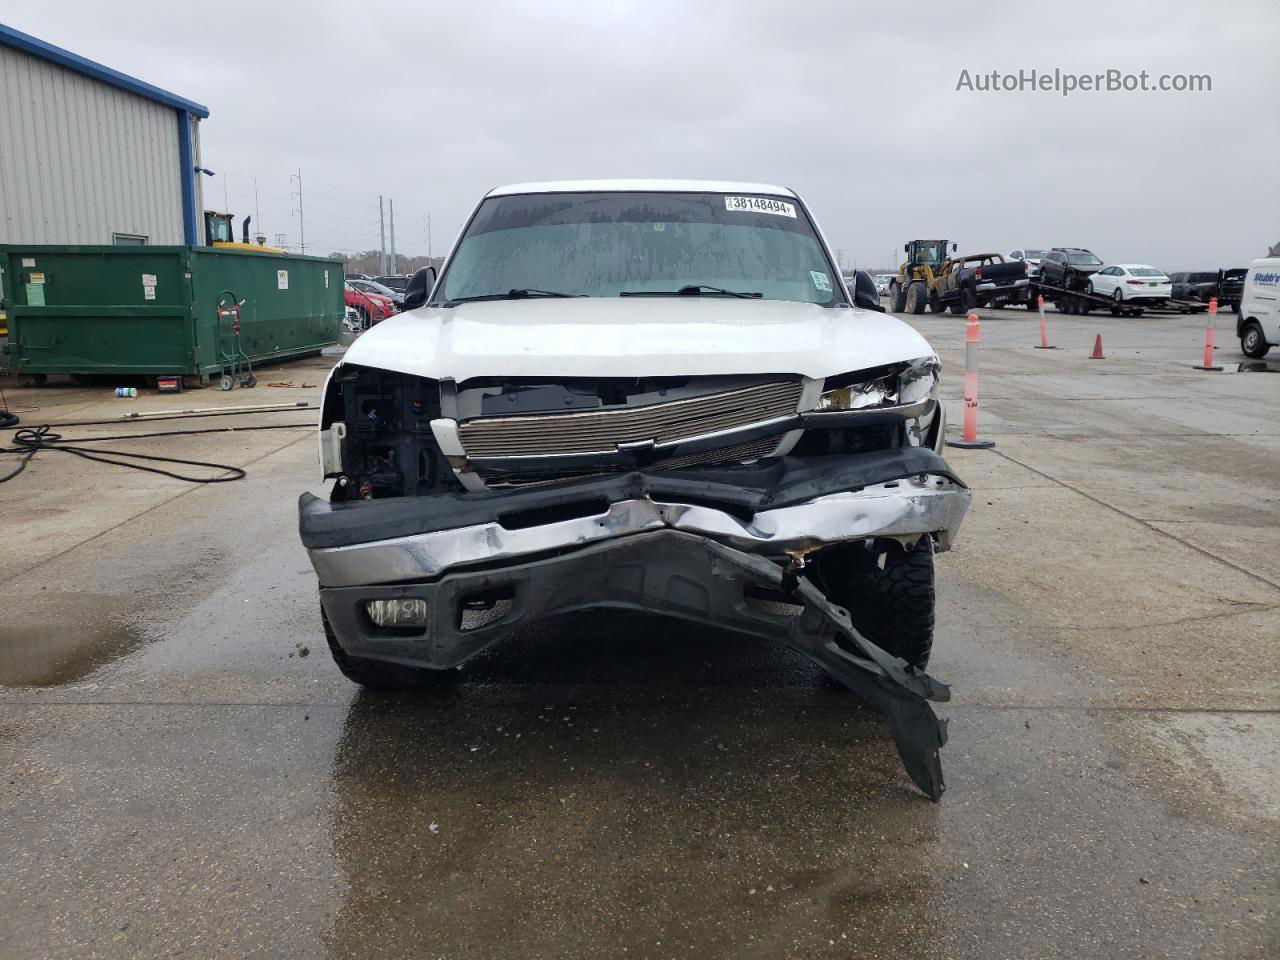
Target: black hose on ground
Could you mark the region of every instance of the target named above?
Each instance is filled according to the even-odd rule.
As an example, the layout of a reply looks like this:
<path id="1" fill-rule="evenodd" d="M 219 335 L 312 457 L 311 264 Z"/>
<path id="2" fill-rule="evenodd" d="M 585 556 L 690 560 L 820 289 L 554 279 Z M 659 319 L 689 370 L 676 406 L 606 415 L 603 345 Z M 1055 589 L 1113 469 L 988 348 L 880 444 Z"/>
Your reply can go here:
<path id="1" fill-rule="evenodd" d="M 286 429 L 315 429 L 309 424 L 276 424 L 244 427 L 226 427 L 179 431 L 169 431 L 101 437 L 67 438 L 53 432 L 50 425 L 20 429 L 12 437 L 13 446 L 0 447 L 0 453 L 22 453 L 18 466 L 6 475 L 0 476 L 0 483 L 7 482 L 22 473 L 36 453 L 55 451 L 72 454 L 87 460 L 134 469 L 192 483 L 225 483 L 243 479 L 248 475 L 244 469 L 231 465 L 117 450 L 94 452 L 73 444 L 78 444 L 126 439 L 141 439 L 226 432 Z M 132 460 L 207 468 L 221 472 L 212 476 L 190 476 Z"/>

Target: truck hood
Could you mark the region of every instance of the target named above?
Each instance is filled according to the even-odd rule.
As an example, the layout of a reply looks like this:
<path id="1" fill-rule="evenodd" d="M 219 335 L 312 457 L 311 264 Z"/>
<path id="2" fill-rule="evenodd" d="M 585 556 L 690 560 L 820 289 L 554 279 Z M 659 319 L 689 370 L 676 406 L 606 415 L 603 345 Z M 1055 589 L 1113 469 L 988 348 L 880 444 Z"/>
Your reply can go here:
<path id="1" fill-rule="evenodd" d="M 430 378 L 463 381 L 477 377 L 677 376 L 788 373 L 816 379 L 880 365 L 935 355 L 924 338 L 911 327 L 889 315 L 849 308 L 828 308 L 799 302 L 729 298 L 557 298 L 475 302 L 449 308 L 425 307 L 387 319 L 358 338 L 341 361 Z"/>

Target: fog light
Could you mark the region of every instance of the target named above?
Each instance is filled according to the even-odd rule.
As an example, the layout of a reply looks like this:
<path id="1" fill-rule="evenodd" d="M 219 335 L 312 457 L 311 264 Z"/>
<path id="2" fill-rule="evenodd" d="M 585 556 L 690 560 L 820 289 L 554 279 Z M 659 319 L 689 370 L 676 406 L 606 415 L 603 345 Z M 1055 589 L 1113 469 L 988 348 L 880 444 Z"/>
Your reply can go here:
<path id="1" fill-rule="evenodd" d="M 427 620 L 427 605 L 424 600 L 413 598 L 395 598 L 397 599 L 371 600 L 366 602 L 366 609 L 371 620 L 379 627 L 425 627 Z"/>

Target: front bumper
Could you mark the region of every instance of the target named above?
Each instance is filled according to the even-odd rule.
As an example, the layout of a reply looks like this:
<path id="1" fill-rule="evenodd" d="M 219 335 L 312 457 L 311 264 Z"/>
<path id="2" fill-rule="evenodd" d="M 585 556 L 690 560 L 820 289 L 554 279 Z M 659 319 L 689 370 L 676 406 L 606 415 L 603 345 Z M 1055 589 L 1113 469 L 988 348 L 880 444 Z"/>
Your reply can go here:
<path id="1" fill-rule="evenodd" d="M 808 579 L 797 576 L 793 561 L 835 543 L 890 537 L 909 543 L 930 535 L 946 550 L 963 519 L 971 494 L 936 453 L 926 448 L 907 448 L 845 457 L 782 458 L 774 463 L 665 472 L 637 472 L 525 489 L 332 504 L 306 493 L 300 499 L 300 531 L 321 584 L 320 598 L 337 643 L 351 656 L 437 669 L 456 667 L 525 622 L 595 608 L 643 611 L 784 641 L 814 660 L 886 717 L 907 770 L 916 784 L 936 801 L 944 790 L 938 754 L 946 732 L 926 701 L 948 699 L 948 688 L 869 642 L 852 627 L 847 612 L 832 604 Z M 369 600 L 415 599 L 425 602 L 428 622 L 415 632 L 378 626 L 366 611 Z M 759 603 L 751 592 L 756 588 L 787 596 L 790 607 Z"/>
<path id="2" fill-rule="evenodd" d="M 938 751 L 946 740 L 946 724 L 938 719 L 927 701 L 948 701 L 950 688 L 869 642 L 852 626 L 847 612 L 828 601 L 810 581 L 790 575 L 782 566 L 690 533 L 662 529 L 584 547 L 570 554 L 490 570 L 453 572 L 434 583 L 321 589 L 321 600 L 334 634 L 348 654 L 441 669 L 455 666 L 505 635 L 517 622 L 597 608 L 651 612 L 771 639 L 780 639 L 824 668 L 885 717 L 909 776 L 932 800 L 939 800 L 945 788 Z M 396 598 L 424 599 L 431 614 L 427 628 L 418 636 L 370 636 L 372 624 L 364 609 L 366 600 Z M 793 605 L 752 605 L 746 591 L 752 586 L 789 595 Z M 483 616 L 468 619 L 472 597 L 503 597 Z"/>
<path id="3" fill-rule="evenodd" d="M 435 579 L 454 568 L 513 563 L 521 559 L 665 528 L 693 533 L 747 552 L 777 558 L 802 555 L 835 543 L 874 538 L 896 538 L 908 544 L 926 533 L 935 536 L 939 550 L 947 550 L 968 506 L 969 492 L 937 454 L 922 447 L 816 460 L 784 457 L 775 464 L 662 472 L 639 471 L 567 483 L 504 491 L 338 503 L 305 494 L 299 500 L 300 534 L 323 588 Z"/>

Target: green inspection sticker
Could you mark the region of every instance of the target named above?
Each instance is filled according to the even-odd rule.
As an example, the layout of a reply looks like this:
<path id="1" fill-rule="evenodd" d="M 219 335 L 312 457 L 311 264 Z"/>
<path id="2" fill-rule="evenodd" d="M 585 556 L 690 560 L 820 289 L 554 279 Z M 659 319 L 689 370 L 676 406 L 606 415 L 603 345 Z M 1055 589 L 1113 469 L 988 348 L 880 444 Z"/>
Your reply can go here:
<path id="1" fill-rule="evenodd" d="M 27 283 L 26 288 L 26 301 L 28 306 L 45 306 L 44 284 Z"/>
<path id="2" fill-rule="evenodd" d="M 829 276 L 825 272 L 815 271 L 810 271 L 810 275 L 815 288 L 822 292 L 830 293 L 832 289 Z"/>

